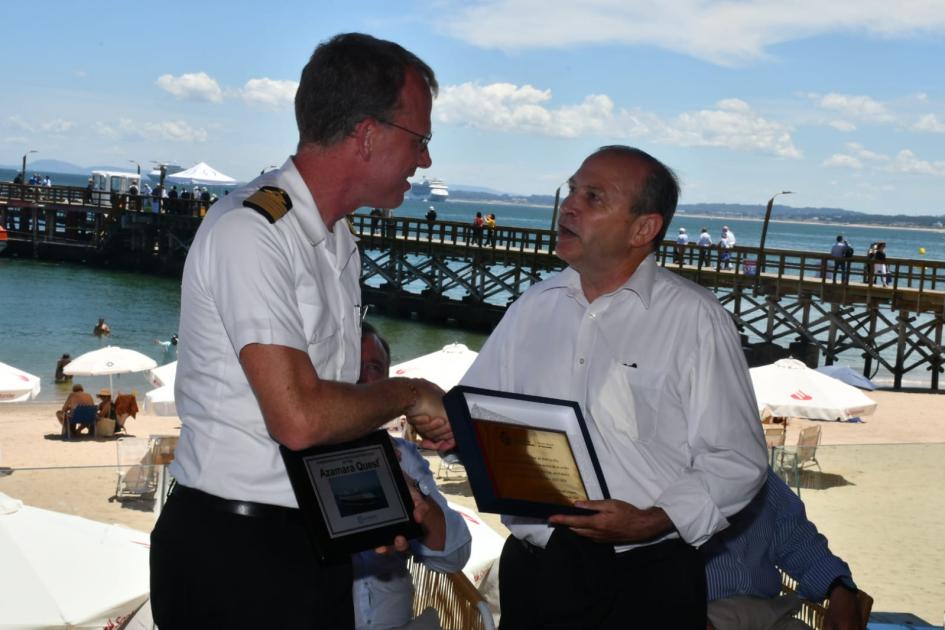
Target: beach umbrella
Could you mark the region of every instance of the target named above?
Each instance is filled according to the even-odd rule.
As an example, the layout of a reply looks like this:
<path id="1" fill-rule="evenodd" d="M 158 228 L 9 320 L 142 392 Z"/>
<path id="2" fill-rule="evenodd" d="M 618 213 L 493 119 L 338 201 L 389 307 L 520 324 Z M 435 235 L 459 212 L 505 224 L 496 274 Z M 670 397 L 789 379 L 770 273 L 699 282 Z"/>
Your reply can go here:
<path id="1" fill-rule="evenodd" d="M 848 384 L 861 389 L 872 391 L 876 389 L 875 385 L 869 378 L 847 366 L 842 365 L 818 366 L 817 371 Z"/>
<path id="2" fill-rule="evenodd" d="M 441 350 L 415 358 L 391 367 L 390 372 L 391 377 L 423 378 L 436 384 L 446 392 L 459 382 L 478 355 L 478 353 L 459 343 L 445 345 Z"/>
<path id="3" fill-rule="evenodd" d="M 40 378 L 34 375 L 23 371 L 4 363 L 0 363 L 0 402 L 4 403 L 11 402 L 23 402 L 36 397 L 40 391 Z"/>
<path id="4" fill-rule="evenodd" d="M 165 385 L 149 391 L 145 394 L 144 409 L 147 414 L 159 416 L 176 416 L 177 414 L 173 383 L 170 385 Z"/>
<path id="5" fill-rule="evenodd" d="M 104 628 L 121 616 L 133 613 L 149 597 L 149 535 L 143 532 L 25 505 L 21 501 L 0 493 L 0 628 Z"/>
<path id="6" fill-rule="evenodd" d="M 203 161 L 189 168 L 166 176 L 165 182 L 171 184 L 224 185 L 235 185 L 238 181 L 218 171 Z"/>
<path id="7" fill-rule="evenodd" d="M 773 416 L 796 417 L 818 420 L 845 420 L 870 414 L 876 409 L 877 403 L 869 398 L 858 389 L 831 377 L 809 368 L 803 362 L 793 359 L 782 359 L 772 364 L 749 369 L 760 413 L 767 407 Z"/>
<path id="8" fill-rule="evenodd" d="M 157 364 L 155 360 L 139 352 L 114 346 L 108 346 L 92 351 L 81 355 L 72 360 L 63 370 L 65 374 L 77 376 L 109 376 L 109 389 L 114 400 L 113 376 L 118 374 L 138 372 L 155 368 Z"/>
<path id="9" fill-rule="evenodd" d="M 159 366 L 149 371 L 149 377 L 152 384 L 156 387 L 166 386 L 168 385 L 173 388 L 176 376 L 177 361 L 176 361 Z"/>

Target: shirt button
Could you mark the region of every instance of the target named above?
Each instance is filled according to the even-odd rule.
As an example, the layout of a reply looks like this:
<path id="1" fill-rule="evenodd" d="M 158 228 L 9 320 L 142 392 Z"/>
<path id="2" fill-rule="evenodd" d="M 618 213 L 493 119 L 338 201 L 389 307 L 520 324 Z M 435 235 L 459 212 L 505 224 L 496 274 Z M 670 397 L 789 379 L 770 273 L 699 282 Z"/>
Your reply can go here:
<path id="1" fill-rule="evenodd" d="M 579 364 L 583 365 L 585 363 L 585 359 L 584 358 L 580 358 L 579 360 Z"/>

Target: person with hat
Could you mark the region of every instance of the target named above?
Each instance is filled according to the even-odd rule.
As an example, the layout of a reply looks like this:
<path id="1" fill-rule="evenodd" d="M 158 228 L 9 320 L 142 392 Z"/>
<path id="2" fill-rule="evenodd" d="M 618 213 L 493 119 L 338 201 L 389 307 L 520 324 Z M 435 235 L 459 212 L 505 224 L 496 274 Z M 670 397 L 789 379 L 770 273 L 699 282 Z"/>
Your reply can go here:
<path id="1" fill-rule="evenodd" d="M 689 242 L 689 237 L 685 227 L 680 227 L 676 242 L 674 261 L 677 264 L 682 264 L 684 261 L 685 250 Z"/>
<path id="2" fill-rule="evenodd" d="M 99 401 L 97 415 L 99 419 L 108 418 L 112 416 L 113 405 L 111 391 L 107 388 L 101 388 L 98 394 Z"/>

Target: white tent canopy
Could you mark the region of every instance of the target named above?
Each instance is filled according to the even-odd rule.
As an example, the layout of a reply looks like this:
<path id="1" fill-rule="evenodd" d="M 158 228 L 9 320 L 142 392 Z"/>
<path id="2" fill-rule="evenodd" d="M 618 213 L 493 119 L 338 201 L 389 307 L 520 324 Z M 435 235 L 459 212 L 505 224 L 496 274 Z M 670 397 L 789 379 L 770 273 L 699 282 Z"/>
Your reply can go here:
<path id="1" fill-rule="evenodd" d="M 760 414 L 767 407 L 774 416 L 797 417 L 818 420 L 843 420 L 871 414 L 875 411 L 877 404 L 860 390 L 836 379 L 809 368 L 803 362 L 793 359 L 783 359 L 766 366 L 751 368 L 750 373 Z"/>
<path id="2" fill-rule="evenodd" d="M 102 628 L 119 616 L 134 612 L 149 596 L 149 535 L 143 532 L 25 505 L 20 501 L 0 492 L 0 628 Z"/>
<path id="3" fill-rule="evenodd" d="M 0 403 L 11 402 L 23 402 L 34 398 L 39 394 L 41 386 L 40 378 L 32 374 L 23 371 L 4 363 L 0 363 Z"/>
<path id="4" fill-rule="evenodd" d="M 166 176 L 165 183 L 178 184 L 205 185 L 224 186 L 237 184 L 237 180 L 218 171 L 203 161 L 191 167 L 176 173 Z"/>

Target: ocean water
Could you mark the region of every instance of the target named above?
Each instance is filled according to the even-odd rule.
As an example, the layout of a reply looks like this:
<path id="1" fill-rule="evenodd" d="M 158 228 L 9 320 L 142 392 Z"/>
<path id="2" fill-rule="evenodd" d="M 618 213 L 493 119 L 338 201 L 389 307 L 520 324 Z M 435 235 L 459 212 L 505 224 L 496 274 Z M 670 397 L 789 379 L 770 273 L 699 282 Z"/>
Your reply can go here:
<path id="1" fill-rule="evenodd" d="M 166 353 L 154 340 L 166 340 L 176 331 L 179 317 L 179 280 L 76 265 L 42 262 L 0 256 L 0 314 L 7 330 L 0 344 L 0 360 L 42 377 L 41 401 L 63 400 L 70 387 L 53 383 L 55 362 L 64 352 L 75 356 L 106 344 L 132 348 L 153 357 L 160 364 L 176 359 L 172 352 Z M 939 231 L 774 222 L 770 223 L 766 247 L 827 252 L 838 234 L 843 234 L 855 248 L 858 255 L 864 254 L 871 241 L 886 240 L 889 258 L 945 260 L 945 233 Z M 369 313 L 368 318 L 390 338 L 394 363 L 436 350 L 456 340 L 478 351 L 487 336 L 451 327 L 388 318 Z M 470 222 L 477 211 L 496 213 L 498 224 L 535 228 L 551 228 L 552 208 L 502 204 L 480 204 L 452 201 L 436 205 L 440 220 Z M 758 245 L 761 229 L 761 221 L 689 217 L 681 214 L 675 218 L 667 234 L 674 235 L 684 226 L 693 238 L 703 226 L 717 239 L 724 224 L 733 230 L 740 245 Z M 151 388 L 144 374 L 116 376 L 116 387 L 125 390 L 136 389 L 140 395 Z M 430 204 L 418 199 L 407 199 L 394 216 L 423 217 Z M 90 334 L 99 317 L 107 319 L 113 334 L 103 341 Z M 76 381 L 95 389 L 107 385 L 107 377 L 81 377 Z M 54 183 L 82 185 L 85 176 L 52 175 Z M 881 383 L 891 382 L 882 372 L 877 375 Z M 857 357 L 851 355 L 850 365 L 859 365 Z M 0 180 L 12 178 L 0 169 Z M 924 256 L 917 253 L 920 247 L 927 249 Z"/>

